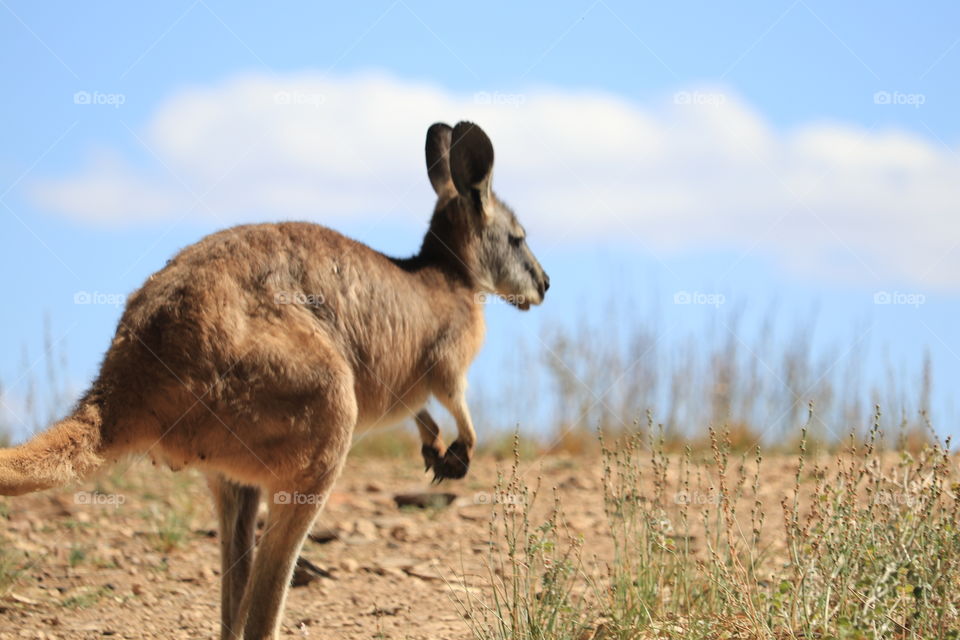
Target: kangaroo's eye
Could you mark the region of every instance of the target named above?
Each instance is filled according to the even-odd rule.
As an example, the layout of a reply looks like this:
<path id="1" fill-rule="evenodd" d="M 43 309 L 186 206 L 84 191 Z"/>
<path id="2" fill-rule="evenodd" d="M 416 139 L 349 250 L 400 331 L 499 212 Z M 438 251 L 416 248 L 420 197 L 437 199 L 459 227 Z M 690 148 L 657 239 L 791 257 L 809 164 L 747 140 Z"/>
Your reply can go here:
<path id="1" fill-rule="evenodd" d="M 523 237 L 514 235 L 509 235 L 508 237 L 510 245 L 515 247 L 519 247 L 523 241 Z"/>

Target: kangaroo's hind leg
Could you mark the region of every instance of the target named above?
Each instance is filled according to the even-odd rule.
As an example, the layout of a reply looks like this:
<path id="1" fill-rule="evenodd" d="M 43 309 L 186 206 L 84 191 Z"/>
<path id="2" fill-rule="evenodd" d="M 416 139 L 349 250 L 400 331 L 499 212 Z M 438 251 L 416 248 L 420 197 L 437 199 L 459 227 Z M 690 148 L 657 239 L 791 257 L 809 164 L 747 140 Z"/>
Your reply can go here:
<path id="1" fill-rule="evenodd" d="M 316 516 L 322 508 L 345 462 L 356 423 L 358 412 L 352 377 L 348 368 L 332 359 L 326 364 L 330 374 L 314 395 L 315 401 L 304 410 L 302 423 L 291 429 L 300 436 L 281 443 L 278 447 L 288 454 L 286 463 L 272 466 L 273 477 L 263 484 L 269 506 L 268 517 L 256 551 L 253 566 L 237 619 L 243 623 L 243 639 L 248 640 L 272 640 L 276 638 L 293 570 L 304 540 Z"/>
<path id="2" fill-rule="evenodd" d="M 316 516 L 322 508 L 339 473 L 346 454 L 349 437 L 338 454 L 339 460 L 333 461 L 332 466 L 318 465 L 322 472 L 310 483 L 289 484 L 277 488 L 268 499 L 270 507 L 264 531 L 258 546 L 252 572 L 238 618 L 244 621 L 244 640 L 272 640 L 278 637 L 278 630 L 292 573 L 304 540 Z"/>
<path id="3" fill-rule="evenodd" d="M 259 505 L 260 490 L 256 487 L 243 486 L 230 481 L 218 474 L 211 474 L 207 479 L 214 496 L 218 513 L 221 554 L 221 640 L 236 640 L 242 637 L 242 628 L 238 619 L 241 601 L 248 581 L 253 558 L 256 517 Z"/>

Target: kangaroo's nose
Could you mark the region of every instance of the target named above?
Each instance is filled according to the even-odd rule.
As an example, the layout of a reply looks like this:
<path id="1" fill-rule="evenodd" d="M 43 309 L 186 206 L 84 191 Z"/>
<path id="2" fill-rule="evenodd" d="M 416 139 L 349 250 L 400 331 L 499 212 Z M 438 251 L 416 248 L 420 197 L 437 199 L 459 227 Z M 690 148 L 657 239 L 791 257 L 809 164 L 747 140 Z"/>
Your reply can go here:
<path id="1" fill-rule="evenodd" d="M 550 284 L 550 280 L 549 276 L 545 273 L 544 272 L 543 281 L 543 292 L 545 293 L 549 288 Z"/>

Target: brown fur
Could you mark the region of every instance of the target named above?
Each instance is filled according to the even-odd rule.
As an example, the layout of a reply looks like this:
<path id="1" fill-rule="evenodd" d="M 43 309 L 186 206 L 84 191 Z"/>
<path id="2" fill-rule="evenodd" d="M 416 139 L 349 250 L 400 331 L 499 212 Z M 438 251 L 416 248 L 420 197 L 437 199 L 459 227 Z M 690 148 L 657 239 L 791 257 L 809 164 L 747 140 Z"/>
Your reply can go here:
<path id="1" fill-rule="evenodd" d="M 477 126 L 461 122 L 456 129 L 434 124 L 427 136 L 428 172 L 439 199 L 420 253 L 411 259 L 395 260 L 322 226 L 300 222 L 241 226 L 218 232 L 183 250 L 130 297 L 97 379 L 70 416 L 22 446 L 0 451 L 0 494 L 13 495 L 61 485 L 81 478 L 126 454 L 145 453 L 177 470 L 190 465 L 207 472 L 219 511 L 223 568 L 222 638 L 275 638 L 292 568 L 305 535 L 343 465 L 354 431 L 393 423 L 417 413 L 427 464 L 439 479 L 464 475 L 476 439 L 465 400 L 466 371 L 481 346 L 484 328 L 481 291 L 519 297 L 520 308 L 541 302 L 549 281 L 525 244 L 515 243 L 522 228 L 489 188 L 494 154 L 487 138 Z M 435 395 L 457 420 L 458 439 L 446 452 L 434 420 L 421 409 L 430 395 Z M 264 535 L 252 560 L 253 523 L 261 490 L 271 504 Z M 499 236 L 513 238 L 497 250 Z M 305 497 L 281 500 L 282 494 Z"/>

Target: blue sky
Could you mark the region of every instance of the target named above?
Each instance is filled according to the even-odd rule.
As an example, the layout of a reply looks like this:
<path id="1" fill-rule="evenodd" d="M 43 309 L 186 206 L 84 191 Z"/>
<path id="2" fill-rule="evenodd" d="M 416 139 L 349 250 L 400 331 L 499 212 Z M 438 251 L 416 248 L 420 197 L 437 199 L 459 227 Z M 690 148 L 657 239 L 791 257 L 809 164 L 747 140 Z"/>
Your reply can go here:
<path id="1" fill-rule="evenodd" d="M 951 390 L 960 372 L 960 260 L 959 202 L 960 6 L 946 2 L 913 3 L 744 2 L 739 4 L 590 2 L 494 3 L 482 7 L 415 2 L 255 5 L 207 1 L 142 5 L 1 2 L 0 63 L 7 87 L 0 105 L 0 259 L 6 292 L 0 323 L 0 378 L 7 394 L 6 421 L 25 430 L 17 400 L 26 393 L 23 370 L 42 356 L 44 316 L 67 357 L 66 377 L 79 389 L 91 379 L 121 310 L 115 304 L 74 304 L 78 291 L 116 296 L 130 292 L 179 248 L 222 226 L 242 221 L 305 218 L 329 224 L 392 254 L 414 252 L 433 203 L 421 159 L 423 131 L 434 121 L 473 117 L 488 130 L 498 151 L 497 189 L 518 210 L 553 281 L 550 304 L 525 316 L 491 307 L 490 345 L 476 366 L 479 380 L 492 380 L 512 342 L 582 313 L 589 300 L 628 299 L 680 333 L 716 321 L 716 307 L 672 304 L 678 292 L 719 294 L 758 317 L 776 303 L 778 323 L 801 325 L 815 308 L 817 348 L 838 349 L 867 333 L 872 350 L 865 368 L 880 380 L 888 363 L 914 377 L 926 349 L 933 363 L 935 416 L 941 433 L 957 433 Z M 876 293 L 888 293 L 895 304 L 875 305 Z M 42 361 L 29 374 L 42 378 Z"/>

